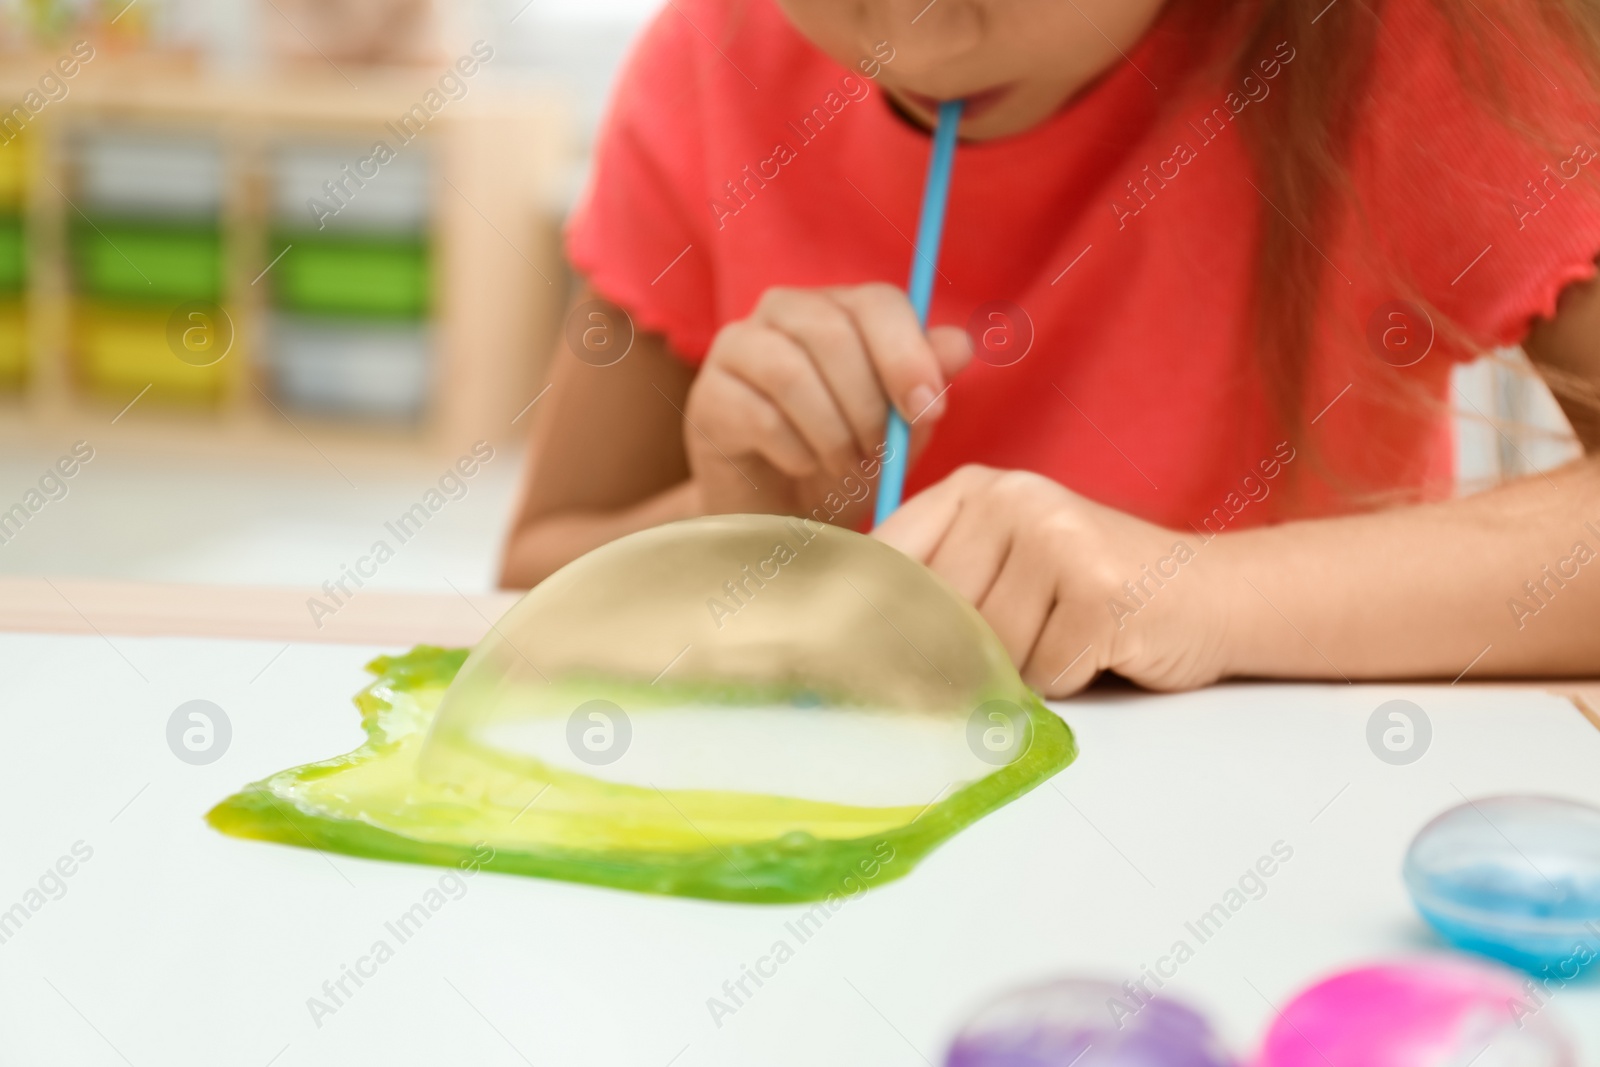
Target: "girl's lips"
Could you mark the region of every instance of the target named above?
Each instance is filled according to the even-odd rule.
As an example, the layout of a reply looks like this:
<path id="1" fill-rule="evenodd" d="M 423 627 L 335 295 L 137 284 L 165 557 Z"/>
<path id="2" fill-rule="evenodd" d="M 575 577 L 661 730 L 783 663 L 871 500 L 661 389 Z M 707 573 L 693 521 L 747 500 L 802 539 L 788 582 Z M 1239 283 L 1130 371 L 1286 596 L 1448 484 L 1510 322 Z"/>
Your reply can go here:
<path id="1" fill-rule="evenodd" d="M 962 98 L 964 104 L 962 114 L 963 120 L 974 120 L 1003 101 L 1015 86 L 1008 84 L 981 91 Z M 906 90 L 901 90 L 901 95 L 921 109 L 932 114 L 937 114 L 940 104 L 944 101 L 938 98 Z"/>

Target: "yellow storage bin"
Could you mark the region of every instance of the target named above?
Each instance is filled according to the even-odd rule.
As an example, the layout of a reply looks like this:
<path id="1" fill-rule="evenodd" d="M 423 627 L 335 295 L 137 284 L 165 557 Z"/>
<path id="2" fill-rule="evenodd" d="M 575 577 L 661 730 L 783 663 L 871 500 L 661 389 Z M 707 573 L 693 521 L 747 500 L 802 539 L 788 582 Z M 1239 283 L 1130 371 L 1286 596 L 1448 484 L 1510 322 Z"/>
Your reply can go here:
<path id="1" fill-rule="evenodd" d="M 74 311 L 74 344 L 85 384 L 93 390 L 115 398 L 131 399 L 147 386 L 151 387 L 146 399 L 205 404 L 214 403 L 222 393 L 230 363 L 228 357 L 207 366 L 197 366 L 178 357 L 169 345 L 168 310 L 133 306 L 128 307 L 82 301 Z"/>
<path id="2" fill-rule="evenodd" d="M 25 311 L 20 298 L 0 298 L 0 389 L 10 390 L 20 387 L 26 378 L 28 349 Z"/>
<path id="3" fill-rule="evenodd" d="M 8 128 L 0 132 L 0 211 L 14 212 L 21 208 L 28 169 L 29 137 L 25 134 L 15 137 Z"/>

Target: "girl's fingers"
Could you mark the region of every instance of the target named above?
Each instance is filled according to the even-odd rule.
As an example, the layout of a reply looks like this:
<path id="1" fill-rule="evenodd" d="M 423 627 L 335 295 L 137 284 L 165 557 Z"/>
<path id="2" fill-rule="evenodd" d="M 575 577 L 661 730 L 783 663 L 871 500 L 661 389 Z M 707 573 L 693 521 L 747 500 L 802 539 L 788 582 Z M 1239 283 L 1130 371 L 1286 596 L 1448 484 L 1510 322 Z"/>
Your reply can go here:
<path id="1" fill-rule="evenodd" d="M 937 419 L 945 408 L 941 395 L 945 382 L 939 359 L 919 324 L 905 293 L 888 284 L 876 283 L 833 291 L 835 298 L 849 311 L 866 346 L 882 390 L 907 421 L 922 418 Z"/>
<path id="2" fill-rule="evenodd" d="M 915 463 L 933 437 L 935 425 L 931 419 L 925 417 L 909 425 L 910 435 L 908 449 L 908 455 L 906 459 L 907 471 Z"/>
<path id="3" fill-rule="evenodd" d="M 964 498 L 945 535 L 926 562 L 929 568 L 942 577 L 970 603 L 981 607 L 1002 570 L 1011 551 L 1017 532 L 985 506 L 981 494 Z"/>
<path id="4" fill-rule="evenodd" d="M 871 455 L 884 435 L 888 406 L 861 335 L 847 310 L 827 292 L 773 288 L 764 295 L 755 313 L 763 321 L 794 339 L 809 354 L 850 429 L 859 455 Z"/>
<path id="5" fill-rule="evenodd" d="M 1003 567 L 1015 532 L 1012 525 L 1004 521 L 986 502 L 998 473 L 976 465 L 958 470 L 942 482 L 911 499 L 874 532 L 875 536 L 927 564 L 973 604 L 980 604 Z"/>
<path id="6" fill-rule="evenodd" d="M 690 398 L 692 428 L 727 455 L 758 456 L 789 478 L 846 477 L 867 470 L 863 457 L 883 457 L 882 446 L 891 405 L 911 423 L 910 461 L 926 445 L 934 422 L 945 412 L 945 383 L 971 360 L 971 345 L 963 330 L 946 326 L 923 333 L 904 293 L 885 283 L 844 288 L 807 290 L 776 288 L 767 291 L 750 317 L 724 326 L 715 339 Z M 958 478 L 950 490 L 934 496 L 919 510 L 933 521 L 933 526 L 902 520 L 909 537 L 901 546 L 927 560 L 932 555 L 954 512 L 938 515 L 949 493 L 958 493 L 965 482 Z"/>
<path id="7" fill-rule="evenodd" d="M 1060 699 L 1077 692 L 1091 683 L 1102 668 L 1105 648 L 1097 648 L 1095 628 L 1083 605 L 1074 602 L 1070 598 L 1056 600 L 1031 653 L 1020 669 L 1024 682 L 1047 698 Z"/>
<path id="8" fill-rule="evenodd" d="M 732 463 L 734 454 L 757 454 L 790 478 L 805 478 L 815 473 L 817 464 L 813 452 L 781 411 L 761 392 L 720 365 L 707 365 L 696 385 L 696 415 L 703 411 L 712 413 L 711 417 L 694 418 L 688 430 L 690 435 L 701 436 Z"/>
<path id="9" fill-rule="evenodd" d="M 1072 555 L 1060 537 L 1043 530 L 1038 492 L 1048 487 L 1039 477 L 968 465 L 906 503 L 872 534 L 929 566 L 981 610 L 1028 684 L 1049 697 L 1065 696 L 1086 686 L 1106 664 L 1109 648 L 1097 651 L 1093 644 L 1103 636 L 1102 607 L 1093 600 L 1090 584 L 1077 591 L 1059 578 L 1063 557 Z"/>
<path id="10" fill-rule="evenodd" d="M 858 454 L 854 435 L 810 354 L 792 338 L 773 329 L 756 326 L 723 364 L 724 369 L 764 396 L 769 404 L 778 409 L 810 450 L 817 468 L 837 473 L 849 470 Z"/>
<path id="11" fill-rule="evenodd" d="M 872 535 L 915 559 L 925 563 L 933 556 L 959 512 L 964 498 L 974 485 L 972 473 L 983 468 L 963 468 L 905 502 L 884 522 L 872 531 Z"/>
<path id="12" fill-rule="evenodd" d="M 947 383 L 970 362 L 972 352 L 970 340 L 964 330 L 949 326 L 933 327 L 928 334 L 929 343 L 941 366 L 941 371 Z M 910 423 L 910 442 L 908 464 L 914 462 L 931 439 L 937 418 L 947 408 L 942 399 L 947 398 L 950 385 L 942 386 L 941 402 L 920 416 L 915 416 Z"/>
<path id="13" fill-rule="evenodd" d="M 1058 561 L 1050 559 L 1046 540 L 1021 531 L 1014 538 L 1000 571 L 981 601 L 975 601 L 980 611 L 1000 639 L 1014 664 L 1027 665 L 1039 642 L 1057 598 L 1056 584 L 1045 577 L 1055 572 Z"/>
<path id="14" fill-rule="evenodd" d="M 971 337 L 965 330 L 956 326 L 945 325 L 931 327 L 926 334 L 945 381 L 949 381 L 970 363 L 974 353 Z"/>

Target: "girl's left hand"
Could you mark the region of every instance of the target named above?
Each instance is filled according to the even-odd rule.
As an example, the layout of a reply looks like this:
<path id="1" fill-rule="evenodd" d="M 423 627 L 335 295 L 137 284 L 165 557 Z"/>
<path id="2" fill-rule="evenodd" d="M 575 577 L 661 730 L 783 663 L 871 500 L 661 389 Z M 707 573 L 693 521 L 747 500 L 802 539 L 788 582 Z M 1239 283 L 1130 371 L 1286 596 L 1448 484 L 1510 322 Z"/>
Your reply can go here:
<path id="1" fill-rule="evenodd" d="M 1198 537 L 1170 531 L 1085 499 L 1043 476 L 968 465 L 906 503 L 873 534 L 928 565 L 974 604 L 997 633 L 1026 682 L 1046 697 L 1062 697 L 1086 686 L 1101 670 L 1112 670 L 1138 684 L 1155 689 L 1183 689 L 1207 684 L 1223 674 L 1228 621 L 1225 600 L 1219 593 L 1220 560 L 1212 560 Z"/>

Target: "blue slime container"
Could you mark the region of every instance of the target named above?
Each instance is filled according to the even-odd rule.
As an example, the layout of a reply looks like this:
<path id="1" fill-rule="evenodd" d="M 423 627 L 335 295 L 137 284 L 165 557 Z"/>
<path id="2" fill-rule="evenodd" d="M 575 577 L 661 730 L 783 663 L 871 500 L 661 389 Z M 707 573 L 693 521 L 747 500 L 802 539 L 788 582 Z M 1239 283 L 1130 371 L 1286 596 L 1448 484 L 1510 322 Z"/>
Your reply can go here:
<path id="1" fill-rule="evenodd" d="M 1502 961 L 1542 977 L 1570 982 L 1600 958 L 1600 808 L 1564 799 L 1533 796 L 1502 796 L 1469 801 L 1440 815 L 1423 828 L 1409 847 L 1403 869 L 1405 883 L 1421 915 L 1453 946 Z"/>

